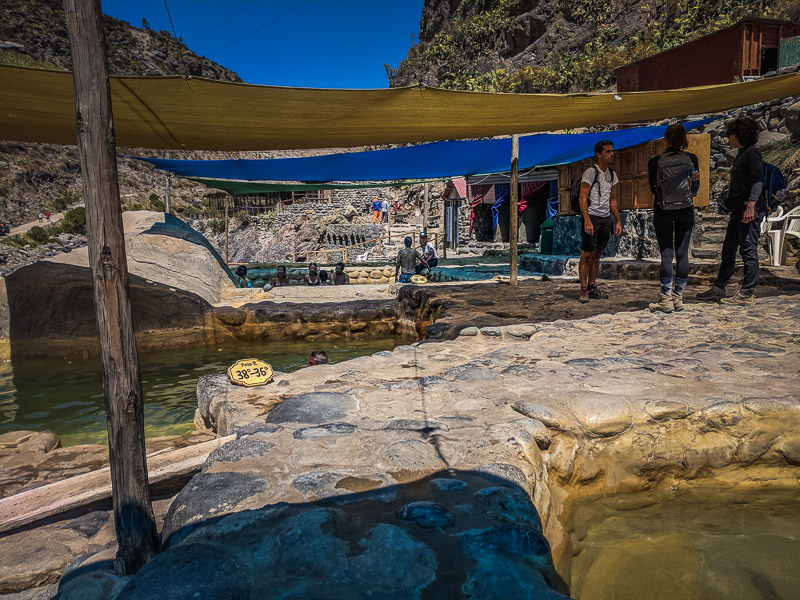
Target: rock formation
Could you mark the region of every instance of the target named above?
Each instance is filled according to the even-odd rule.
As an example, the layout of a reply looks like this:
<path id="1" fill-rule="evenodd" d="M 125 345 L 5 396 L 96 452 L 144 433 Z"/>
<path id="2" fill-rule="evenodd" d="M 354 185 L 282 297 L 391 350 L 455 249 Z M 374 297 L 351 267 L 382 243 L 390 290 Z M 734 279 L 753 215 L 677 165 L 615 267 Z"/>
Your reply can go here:
<path id="1" fill-rule="evenodd" d="M 205 239 L 180 220 L 162 213 L 138 211 L 123 213 L 135 328 L 146 347 L 157 348 L 181 342 L 175 337 L 196 335 L 194 341 L 201 340 L 206 315 L 211 303 L 219 301 L 224 292 L 236 289 L 232 275 Z M 25 267 L 0 280 L 6 299 L 0 320 L 0 333 L 10 341 L 13 355 L 73 355 L 82 351 L 95 353 L 97 344 L 96 327 L 88 262 L 88 249 L 84 247 Z"/>
<path id="2" fill-rule="evenodd" d="M 664 315 L 639 311 L 577 320 L 464 330 L 456 341 L 416 344 L 335 365 L 319 366 L 280 376 L 263 388 L 232 387 L 224 376 L 205 376 L 198 384 L 199 411 L 220 435 L 235 434 L 238 438 L 217 450 L 171 505 L 162 531 L 167 550 L 133 577 L 119 578 L 108 570 L 114 547 L 73 564 L 60 581 L 61 598 L 111 598 L 215 596 L 231 590 L 261 598 L 421 596 L 442 589 L 449 598 L 555 598 L 568 591 L 573 544 L 580 540 L 581 523 L 570 523 L 570 508 L 576 500 L 603 494 L 683 487 L 798 490 L 800 404 L 796 374 L 800 348 L 792 331 L 800 312 L 796 296 L 760 299 L 758 310 L 690 304 L 682 314 Z"/>

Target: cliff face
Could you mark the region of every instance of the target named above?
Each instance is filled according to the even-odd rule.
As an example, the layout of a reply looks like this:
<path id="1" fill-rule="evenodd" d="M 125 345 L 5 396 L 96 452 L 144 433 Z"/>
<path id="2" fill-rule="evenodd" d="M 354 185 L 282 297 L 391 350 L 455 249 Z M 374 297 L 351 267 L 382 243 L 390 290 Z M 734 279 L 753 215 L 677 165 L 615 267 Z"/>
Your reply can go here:
<path id="1" fill-rule="evenodd" d="M 731 25 L 746 15 L 794 20 L 800 19 L 800 3 L 789 0 L 706 0 L 702 2 L 683 0 L 654 0 L 645 3 L 639 0 L 479 0 L 472 2 L 457 0 L 425 0 L 420 23 L 419 42 L 410 48 L 408 56 L 397 68 L 387 67 L 391 87 L 418 83 L 452 89 L 509 92 L 561 92 L 590 91 L 613 88 L 615 83 L 613 70 L 623 65 Z"/>

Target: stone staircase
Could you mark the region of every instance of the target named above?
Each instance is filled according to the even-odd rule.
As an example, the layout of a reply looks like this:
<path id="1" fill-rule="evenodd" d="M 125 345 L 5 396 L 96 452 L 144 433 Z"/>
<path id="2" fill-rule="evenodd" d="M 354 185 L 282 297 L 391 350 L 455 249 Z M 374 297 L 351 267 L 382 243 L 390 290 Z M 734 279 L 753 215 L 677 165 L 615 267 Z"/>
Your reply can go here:
<path id="1" fill-rule="evenodd" d="M 694 236 L 691 253 L 693 259 L 706 259 L 718 263 L 721 259 L 721 249 L 729 219 L 728 215 L 720 214 L 710 208 L 704 211 L 697 211 L 698 221 L 702 220 L 702 233 L 699 240 Z M 762 239 L 759 245 L 759 262 L 768 261 L 768 255 Z"/>
<path id="2" fill-rule="evenodd" d="M 721 247 L 728 221 L 728 216 L 719 214 L 715 210 L 710 209 L 703 211 L 697 211 L 698 220 L 702 222 L 701 228 L 702 232 L 699 240 L 693 238 L 693 244 L 691 250 L 692 258 L 699 259 L 706 259 L 717 261 L 721 260 Z"/>

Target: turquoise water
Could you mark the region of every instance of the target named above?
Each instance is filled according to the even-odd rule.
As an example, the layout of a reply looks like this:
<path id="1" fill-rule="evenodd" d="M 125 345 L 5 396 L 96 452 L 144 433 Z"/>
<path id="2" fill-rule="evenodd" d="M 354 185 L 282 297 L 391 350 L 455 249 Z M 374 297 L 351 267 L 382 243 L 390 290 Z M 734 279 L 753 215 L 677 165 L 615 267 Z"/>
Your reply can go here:
<path id="1" fill-rule="evenodd" d="M 271 364 L 276 371 L 290 372 L 306 366 L 309 353 L 317 349 L 326 350 L 331 364 L 393 347 L 409 341 L 398 337 L 363 340 L 340 340 L 327 343 L 300 341 L 226 343 L 223 348 L 204 348 L 139 355 L 145 403 L 145 432 L 147 437 L 185 434 L 193 429 L 193 418 L 196 407 L 196 383 L 201 375 L 227 372 L 228 367 L 240 358 L 260 358 Z M 0 364 L 0 434 L 21 429 L 38 431 L 51 428 L 60 437 L 64 446 L 86 443 L 107 443 L 105 411 L 102 393 L 102 373 L 99 359 L 74 359 L 70 361 L 56 360 L 21 360 Z"/>

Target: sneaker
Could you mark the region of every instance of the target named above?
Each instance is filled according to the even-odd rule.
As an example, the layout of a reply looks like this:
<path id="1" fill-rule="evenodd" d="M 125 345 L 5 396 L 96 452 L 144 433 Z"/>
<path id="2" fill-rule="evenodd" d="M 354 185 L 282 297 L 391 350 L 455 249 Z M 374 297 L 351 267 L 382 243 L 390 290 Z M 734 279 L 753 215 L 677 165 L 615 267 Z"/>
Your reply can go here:
<path id="1" fill-rule="evenodd" d="M 608 299 L 609 295 L 599 287 L 595 285 L 589 286 L 588 291 L 588 297 L 592 299 Z"/>
<path id="2" fill-rule="evenodd" d="M 589 302 L 589 294 L 588 289 L 581 289 L 580 295 L 578 300 L 580 301 L 578 302 L 584 303 Z"/>
<path id="3" fill-rule="evenodd" d="M 659 293 L 659 300 L 655 303 L 650 303 L 649 308 L 651 312 L 659 312 L 670 313 L 674 311 L 672 297 L 667 295 L 663 293 Z"/>
<path id="4" fill-rule="evenodd" d="M 699 292 L 696 297 L 698 300 L 705 301 L 717 301 L 722 299 L 726 297 L 725 289 L 718 286 L 714 284 L 707 290 L 703 292 Z"/>
<path id="5" fill-rule="evenodd" d="M 672 298 L 673 309 L 676 313 L 684 310 L 684 306 L 682 297 L 682 293 L 681 295 L 675 294 L 673 291 Z"/>
<path id="6" fill-rule="evenodd" d="M 736 291 L 732 297 L 719 299 L 721 304 L 729 305 L 750 306 L 755 306 L 755 297 L 753 292 L 747 293 L 740 289 Z"/>

